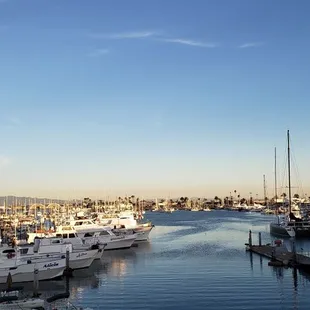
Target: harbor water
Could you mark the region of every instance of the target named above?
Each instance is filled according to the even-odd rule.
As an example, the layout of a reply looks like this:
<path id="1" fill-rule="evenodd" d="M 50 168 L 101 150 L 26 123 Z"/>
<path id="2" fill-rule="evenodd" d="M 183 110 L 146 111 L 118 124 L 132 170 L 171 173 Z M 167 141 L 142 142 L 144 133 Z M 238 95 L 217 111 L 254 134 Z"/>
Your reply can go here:
<path id="1" fill-rule="evenodd" d="M 74 277 L 69 281 L 70 299 L 74 305 L 92 309 L 203 309 L 228 309 L 232 310 L 249 309 L 310 309 L 309 291 L 310 287 L 310 276 L 289 268 L 269 267 L 267 259 L 245 251 L 249 229 L 253 231 L 253 243 L 258 243 L 258 232 L 262 232 L 263 243 L 270 242 L 269 224 L 273 217 L 257 213 L 225 211 L 197 212 L 176 211 L 171 214 L 154 212 L 146 213 L 145 217 L 153 222 L 155 227 L 151 233 L 151 241 L 127 250 L 106 251 L 100 261 L 95 261 L 89 269 L 74 272 Z M 65 280 L 41 282 L 40 287 L 43 296 L 50 296 L 54 292 L 61 292 L 65 285 Z M 306 252 L 310 249 L 307 240 L 297 244 L 297 250 Z"/>

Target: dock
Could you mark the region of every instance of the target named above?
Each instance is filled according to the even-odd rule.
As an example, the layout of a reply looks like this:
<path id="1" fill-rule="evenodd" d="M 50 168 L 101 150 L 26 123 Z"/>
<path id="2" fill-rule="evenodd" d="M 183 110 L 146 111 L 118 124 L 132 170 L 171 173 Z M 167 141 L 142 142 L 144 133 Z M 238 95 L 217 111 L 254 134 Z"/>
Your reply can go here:
<path id="1" fill-rule="evenodd" d="M 283 244 L 281 240 L 275 240 L 274 244 L 262 244 L 261 233 L 259 233 L 259 245 L 252 245 L 252 233 L 250 229 L 249 234 L 249 239 L 247 244 L 246 242 L 246 250 L 256 254 L 270 259 L 268 265 L 271 266 L 280 266 L 278 267 L 284 266 L 301 269 L 305 271 L 310 272 L 310 257 L 300 254 L 296 252 L 295 244 L 293 241 L 293 250 L 289 251 L 285 245 Z"/>

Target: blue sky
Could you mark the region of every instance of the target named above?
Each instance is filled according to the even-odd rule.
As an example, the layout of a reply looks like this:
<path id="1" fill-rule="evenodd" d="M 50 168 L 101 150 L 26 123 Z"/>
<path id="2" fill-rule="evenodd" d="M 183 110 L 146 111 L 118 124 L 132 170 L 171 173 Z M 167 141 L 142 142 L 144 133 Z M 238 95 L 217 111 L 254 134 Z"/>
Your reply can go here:
<path id="1" fill-rule="evenodd" d="M 91 0 L 0 0 L 0 108 L 1 145 L 0 154 L 1 194 L 31 195 L 65 198 L 88 196 L 101 197 L 128 194 L 141 195 L 147 197 L 188 195 L 223 196 L 236 189 L 245 197 L 250 192 L 262 194 L 262 175 L 266 174 L 269 193 L 273 193 L 273 147 L 278 146 L 279 162 L 284 161 L 286 130 L 290 129 L 300 177 L 305 191 L 310 190 L 310 178 L 307 172 L 310 147 L 308 141 L 310 109 L 310 83 L 309 1 L 201 0 L 190 1 L 180 0 Z"/>

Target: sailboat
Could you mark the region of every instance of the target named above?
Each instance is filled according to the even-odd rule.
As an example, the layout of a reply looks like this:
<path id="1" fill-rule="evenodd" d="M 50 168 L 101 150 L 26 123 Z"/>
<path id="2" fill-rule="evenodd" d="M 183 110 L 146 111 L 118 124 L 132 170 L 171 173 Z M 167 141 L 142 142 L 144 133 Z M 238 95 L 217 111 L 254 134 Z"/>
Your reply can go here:
<path id="1" fill-rule="evenodd" d="M 287 141 L 288 149 L 287 147 L 288 159 L 288 185 L 289 193 L 288 210 L 288 214 L 278 215 L 275 222 L 270 223 L 270 233 L 277 236 L 286 237 L 298 238 L 303 237 L 310 237 L 310 224 L 309 220 L 305 220 L 300 218 L 297 218 L 292 212 L 291 182 L 290 159 L 290 134 L 288 129 L 287 134 Z"/>

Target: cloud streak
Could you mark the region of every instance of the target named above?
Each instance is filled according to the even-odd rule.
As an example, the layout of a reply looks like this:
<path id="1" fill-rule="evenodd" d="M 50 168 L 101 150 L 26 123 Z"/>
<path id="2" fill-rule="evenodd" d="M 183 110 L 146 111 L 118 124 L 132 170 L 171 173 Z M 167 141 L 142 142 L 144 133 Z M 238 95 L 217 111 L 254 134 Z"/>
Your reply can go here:
<path id="1" fill-rule="evenodd" d="M 161 40 L 168 43 L 172 43 L 185 45 L 197 47 L 212 48 L 214 48 L 218 46 L 217 44 L 209 42 L 204 42 L 187 39 L 177 38 L 173 39 L 163 39 Z"/>
<path id="2" fill-rule="evenodd" d="M 90 34 L 91 37 L 97 39 L 140 39 L 152 37 L 157 35 L 157 33 L 153 31 L 138 31 L 136 32 L 128 32 L 120 33 L 108 34 L 96 33 Z"/>
<path id="3" fill-rule="evenodd" d="M 107 49 L 97 49 L 95 50 L 88 55 L 91 57 L 99 57 L 105 55 L 109 53 L 109 50 Z"/>
<path id="4" fill-rule="evenodd" d="M 265 44 L 262 42 L 250 42 L 237 46 L 242 49 L 247 48 L 251 48 L 263 46 Z"/>

